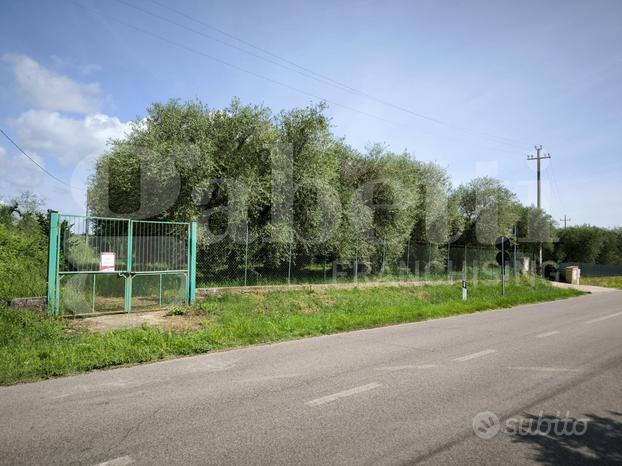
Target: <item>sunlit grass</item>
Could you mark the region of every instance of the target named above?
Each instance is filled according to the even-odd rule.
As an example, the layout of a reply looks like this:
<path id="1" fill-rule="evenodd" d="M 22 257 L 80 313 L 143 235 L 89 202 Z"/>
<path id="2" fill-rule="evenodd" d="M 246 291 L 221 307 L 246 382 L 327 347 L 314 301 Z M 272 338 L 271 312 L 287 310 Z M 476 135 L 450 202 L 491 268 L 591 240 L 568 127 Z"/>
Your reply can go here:
<path id="1" fill-rule="evenodd" d="M 622 289 L 622 276 L 605 276 L 603 277 L 580 277 L 581 284 L 586 285 L 591 285 Z"/>
<path id="2" fill-rule="evenodd" d="M 95 333 L 85 330 L 75 330 L 70 320 L 49 318 L 29 312 L 18 312 L 0 308 L 0 383 L 5 384 L 51 377 L 125 364 L 132 364 L 226 348 L 291 339 L 442 317 L 516 305 L 571 297 L 582 294 L 576 290 L 554 288 L 543 282 L 510 284 L 504 297 L 500 295 L 499 285 L 483 282 L 470 288 L 468 302 L 462 302 L 460 285 L 443 285 L 418 287 L 303 290 L 246 294 L 227 294 L 210 298 L 185 311 L 186 318 L 202 320 L 201 329 L 179 333 L 150 327 Z"/>

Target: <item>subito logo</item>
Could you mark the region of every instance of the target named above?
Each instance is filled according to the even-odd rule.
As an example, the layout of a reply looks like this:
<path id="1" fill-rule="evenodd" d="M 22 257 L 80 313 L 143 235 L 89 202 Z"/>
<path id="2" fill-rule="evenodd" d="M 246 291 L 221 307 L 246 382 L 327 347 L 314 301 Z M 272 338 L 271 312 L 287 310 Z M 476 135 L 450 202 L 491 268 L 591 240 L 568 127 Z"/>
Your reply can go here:
<path id="1" fill-rule="evenodd" d="M 474 433 L 479 437 L 485 440 L 489 440 L 496 436 L 500 429 L 500 421 L 498 417 L 495 413 L 488 411 L 478 413 L 473 419 L 472 424 Z"/>

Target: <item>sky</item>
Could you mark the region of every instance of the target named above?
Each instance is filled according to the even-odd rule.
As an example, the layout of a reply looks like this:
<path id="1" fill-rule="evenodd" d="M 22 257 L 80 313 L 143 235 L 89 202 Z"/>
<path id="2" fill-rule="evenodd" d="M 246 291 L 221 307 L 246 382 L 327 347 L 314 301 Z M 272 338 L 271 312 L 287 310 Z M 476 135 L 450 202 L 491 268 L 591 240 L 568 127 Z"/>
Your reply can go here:
<path id="1" fill-rule="evenodd" d="M 213 108 L 225 107 L 236 96 L 244 103 L 266 105 L 275 112 L 326 100 L 334 133 L 359 150 L 379 141 L 395 152 L 407 150 L 420 160 L 434 161 L 447 168 L 455 186 L 485 174 L 499 178 L 527 205 L 536 203 L 536 162 L 526 160 L 538 143 L 552 158 L 542 162 L 543 206 L 557 221 L 567 214 L 573 225 L 586 223 L 603 226 L 622 226 L 622 2 L 616 0 L 570 1 L 395 1 L 389 0 L 283 1 L 95 0 L 24 1 L 4 2 L 0 19 L 0 126 L 25 152 L 61 182 L 41 170 L 0 134 L 0 198 L 7 200 L 28 189 L 43 197 L 45 206 L 67 213 L 85 212 L 85 181 L 110 139 L 124 137 L 131 121 L 145 118 L 147 108 L 157 101 L 199 99 Z"/>

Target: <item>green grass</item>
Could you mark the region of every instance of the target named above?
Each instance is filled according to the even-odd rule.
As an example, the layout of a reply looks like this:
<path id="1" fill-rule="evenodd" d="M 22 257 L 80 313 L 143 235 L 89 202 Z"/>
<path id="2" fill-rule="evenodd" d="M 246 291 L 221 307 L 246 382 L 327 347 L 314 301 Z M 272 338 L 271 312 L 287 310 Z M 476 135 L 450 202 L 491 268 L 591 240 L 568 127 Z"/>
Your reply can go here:
<path id="1" fill-rule="evenodd" d="M 228 348 L 422 320 L 528 303 L 572 297 L 582 294 L 572 289 L 558 289 L 541 282 L 530 285 L 526 283 L 509 285 L 507 295 L 501 298 L 498 284 L 482 283 L 470 289 L 469 301 L 461 302 L 460 285 L 444 285 L 436 286 L 307 291 L 303 290 L 265 293 L 224 295 L 208 299 L 185 311 L 187 315 L 179 318 L 197 319 L 201 321 L 201 329 L 178 333 L 152 328 L 119 330 L 101 333 L 73 329 L 72 321 L 45 317 L 28 312 L 18 312 L 0 308 L 0 383 L 5 384 L 40 379 L 125 364 L 131 364 Z"/>
<path id="2" fill-rule="evenodd" d="M 591 285 L 622 289 L 622 276 L 606 276 L 604 277 L 581 277 L 580 283 L 584 285 Z"/>
<path id="3" fill-rule="evenodd" d="M 47 252 L 45 238 L 39 231 L 23 231 L 8 228 L 0 223 L 0 302 L 8 301 L 16 297 L 44 296 L 46 292 Z"/>

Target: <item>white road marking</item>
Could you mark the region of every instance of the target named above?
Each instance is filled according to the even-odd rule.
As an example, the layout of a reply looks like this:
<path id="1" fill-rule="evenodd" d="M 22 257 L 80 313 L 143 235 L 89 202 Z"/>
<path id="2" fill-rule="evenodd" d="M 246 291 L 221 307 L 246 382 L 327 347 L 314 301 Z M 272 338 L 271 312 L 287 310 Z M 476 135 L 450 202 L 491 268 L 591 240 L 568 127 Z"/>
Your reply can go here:
<path id="1" fill-rule="evenodd" d="M 313 400 L 305 402 L 305 405 L 312 407 L 318 406 L 338 400 L 338 399 L 358 394 L 375 389 L 380 387 L 382 385 L 374 382 L 347 390 L 323 397 Z"/>
<path id="2" fill-rule="evenodd" d="M 613 314 L 597 318 L 584 322 L 587 324 L 590 324 L 602 321 L 615 317 L 622 315 L 622 312 L 618 312 L 618 313 Z"/>
<path id="3" fill-rule="evenodd" d="M 292 374 L 287 374 L 267 376 L 260 376 L 252 378 L 243 379 L 236 381 L 241 383 L 250 382 L 258 382 L 267 381 L 278 380 L 297 377 L 304 375 L 303 373 L 294 373 Z"/>
<path id="4" fill-rule="evenodd" d="M 100 463 L 94 466 L 126 466 L 131 464 L 135 462 L 134 461 L 130 456 L 123 456 L 104 462 Z"/>
<path id="5" fill-rule="evenodd" d="M 377 370 L 394 371 L 413 369 L 427 369 L 431 368 L 442 367 L 438 364 L 425 364 L 423 365 L 412 365 L 392 366 L 378 367 Z"/>
<path id="6" fill-rule="evenodd" d="M 528 367 L 518 366 L 516 367 L 510 367 L 510 369 L 528 371 L 554 372 L 578 372 L 578 370 L 576 369 L 563 368 L 547 367 Z"/>
<path id="7" fill-rule="evenodd" d="M 480 357 L 484 356 L 489 354 L 496 353 L 496 350 L 492 349 L 488 349 L 479 352 L 467 355 L 457 358 L 453 359 L 453 361 L 456 361 L 461 362 L 466 361 Z"/>
<path id="8" fill-rule="evenodd" d="M 556 330 L 554 331 L 547 332 L 537 335 L 536 334 L 536 338 L 543 338 L 554 335 L 561 333 L 560 332 Z"/>

